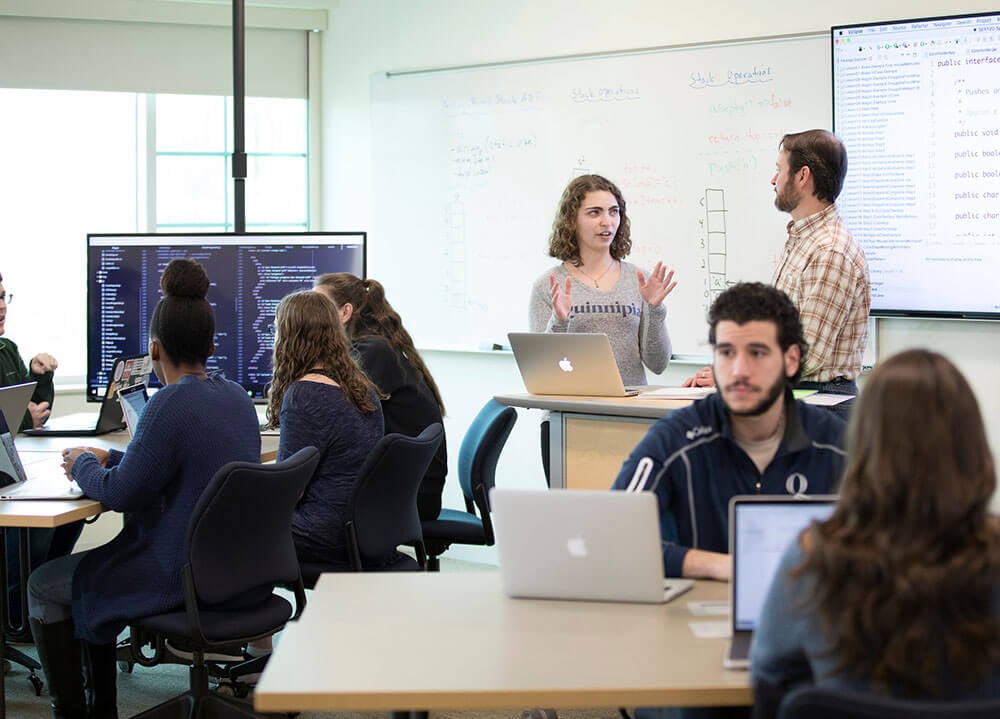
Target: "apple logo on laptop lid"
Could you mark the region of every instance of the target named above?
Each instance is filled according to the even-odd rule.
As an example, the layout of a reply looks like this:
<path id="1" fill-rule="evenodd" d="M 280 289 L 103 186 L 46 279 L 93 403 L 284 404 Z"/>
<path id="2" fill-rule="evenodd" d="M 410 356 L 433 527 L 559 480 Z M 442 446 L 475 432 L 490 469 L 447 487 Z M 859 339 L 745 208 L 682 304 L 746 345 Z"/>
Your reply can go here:
<path id="1" fill-rule="evenodd" d="M 584 537 L 579 535 L 568 537 L 566 544 L 569 555 L 576 558 L 584 558 L 588 556 L 588 551 Z"/>
<path id="2" fill-rule="evenodd" d="M 565 372 L 572 372 L 574 368 L 569 358 L 564 356 L 558 363 L 560 369 Z"/>

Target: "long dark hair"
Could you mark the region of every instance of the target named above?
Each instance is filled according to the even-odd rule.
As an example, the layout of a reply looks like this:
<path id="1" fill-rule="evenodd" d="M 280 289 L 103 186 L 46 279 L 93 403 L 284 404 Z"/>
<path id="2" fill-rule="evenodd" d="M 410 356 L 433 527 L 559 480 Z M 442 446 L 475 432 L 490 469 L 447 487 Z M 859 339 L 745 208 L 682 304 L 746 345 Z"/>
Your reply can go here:
<path id="1" fill-rule="evenodd" d="M 412 338 L 403 325 L 401 318 L 386 299 L 384 287 L 374 279 L 363 280 L 349 273 L 327 273 L 315 279 L 314 287 L 323 292 L 339 306 L 350 304 L 354 310 L 345 328 L 352 341 L 374 336 L 383 338 L 393 349 L 402 354 L 405 358 L 423 378 L 443 415 L 445 410 L 440 392 L 431 374 L 414 345 Z"/>
<path id="2" fill-rule="evenodd" d="M 293 382 L 315 370 L 323 370 L 339 385 L 348 401 L 362 413 L 371 414 L 376 408 L 371 382 L 353 359 L 348 341 L 338 315 L 337 307 L 329 297 L 312 291 L 300 291 L 289 295 L 282 299 L 276 310 L 276 327 L 273 354 L 273 372 L 267 414 L 269 426 L 278 427 L 284 394 Z"/>
<path id="3" fill-rule="evenodd" d="M 924 350 L 908 350 L 879 364 L 863 387 L 848 430 L 848 463 L 832 518 L 809 529 L 806 558 L 796 572 L 815 576 L 814 600 L 839 671 L 873 683 L 878 688 L 901 690 L 915 696 L 940 694 L 942 678 L 974 685 L 1000 664 L 1000 625 L 993 606 L 1000 576 L 1000 528 L 988 509 L 996 484 L 994 465 L 976 398 L 964 377 L 944 356 Z"/>

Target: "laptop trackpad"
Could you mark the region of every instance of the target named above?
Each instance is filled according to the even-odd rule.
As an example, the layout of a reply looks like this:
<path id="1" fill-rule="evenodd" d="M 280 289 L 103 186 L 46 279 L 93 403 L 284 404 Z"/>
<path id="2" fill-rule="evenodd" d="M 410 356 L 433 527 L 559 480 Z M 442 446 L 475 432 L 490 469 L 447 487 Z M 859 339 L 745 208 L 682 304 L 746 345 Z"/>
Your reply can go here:
<path id="1" fill-rule="evenodd" d="M 724 662 L 724 667 L 730 669 L 749 669 L 749 654 L 752 637 L 752 632 L 748 631 L 735 632 L 732 638 Z"/>

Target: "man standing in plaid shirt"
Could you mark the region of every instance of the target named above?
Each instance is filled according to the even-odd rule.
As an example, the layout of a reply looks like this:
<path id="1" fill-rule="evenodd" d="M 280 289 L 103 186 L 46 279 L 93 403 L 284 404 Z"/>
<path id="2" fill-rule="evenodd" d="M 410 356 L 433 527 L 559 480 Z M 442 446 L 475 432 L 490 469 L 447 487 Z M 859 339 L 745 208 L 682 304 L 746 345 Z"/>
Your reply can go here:
<path id="1" fill-rule="evenodd" d="M 840 217 L 835 202 L 842 188 L 847 169 L 846 149 L 836 136 L 823 129 L 784 135 L 781 142 L 772 184 L 776 193 L 775 204 L 778 209 L 791 215 L 783 253 L 774 275 L 773 284 L 788 294 L 799 310 L 809 351 L 799 387 L 852 395 L 857 393 L 856 378 L 860 372 L 867 338 L 867 323 L 870 304 L 870 280 L 865 254 Z"/>

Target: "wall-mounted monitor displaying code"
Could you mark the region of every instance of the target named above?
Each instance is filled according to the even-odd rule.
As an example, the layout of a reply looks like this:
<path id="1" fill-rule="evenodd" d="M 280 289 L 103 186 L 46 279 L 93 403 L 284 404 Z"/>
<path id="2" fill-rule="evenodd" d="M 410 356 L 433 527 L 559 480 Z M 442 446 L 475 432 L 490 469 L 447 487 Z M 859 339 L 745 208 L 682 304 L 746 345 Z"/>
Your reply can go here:
<path id="1" fill-rule="evenodd" d="M 1000 293 L 996 289 L 995 267 L 1000 266 L 1000 13 L 981 14 L 832 27 L 832 52 L 834 129 L 847 148 L 850 166 L 839 204 L 843 218 L 866 252 L 872 279 L 872 314 L 884 316 L 937 316 L 1000 319 Z"/>
<path id="2" fill-rule="evenodd" d="M 189 257 L 204 265 L 211 282 L 207 297 L 214 310 L 216 326 L 215 352 L 208 362 L 209 371 L 222 370 L 228 378 L 241 384 L 253 398 L 262 400 L 271 377 L 272 325 L 278 301 L 290 292 L 310 288 L 316 275 L 332 272 L 348 272 L 364 278 L 366 232 L 314 233 L 234 233 L 117 235 L 88 234 L 87 265 L 88 307 L 88 356 L 87 385 L 88 399 L 102 397 L 115 357 L 147 351 L 150 315 L 161 296 L 159 281 L 163 270 L 172 259 Z"/>

